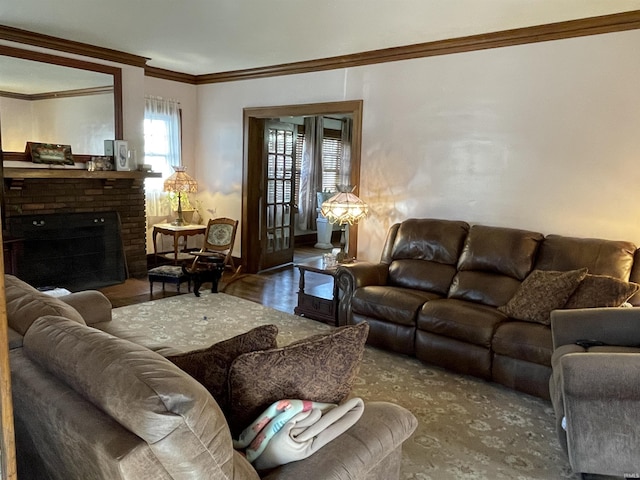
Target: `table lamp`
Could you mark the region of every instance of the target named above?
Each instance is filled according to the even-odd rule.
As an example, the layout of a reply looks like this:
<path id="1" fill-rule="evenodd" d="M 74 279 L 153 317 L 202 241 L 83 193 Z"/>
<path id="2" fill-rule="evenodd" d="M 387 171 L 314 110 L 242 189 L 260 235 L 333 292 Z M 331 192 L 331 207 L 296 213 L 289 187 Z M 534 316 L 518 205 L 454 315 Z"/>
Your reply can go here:
<path id="1" fill-rule="evenodd" d="M 355 187 L 339 185 L 337 193 L 326 201 L 321 204 L 321 212 L 328 220 L 332 224 L 338 223 L 341 227 L 341 238 L 340 240 L 341 250 L 337 257 L 338 262 L 343 263 L 347 262 L 346 241 L 346 229 L 348 225 L 353 225 L 368 215 L 368 205 L 356 195 L 352 193 Z"/>
<path id="2" fill-rule="evenodd" d="M 164 181 L 164 186 L 163 190 L 166 192 L 170 192 L 177 193 L 178 197 L 178 207 L 177 211 L 178 215 L 177 219 L 172 222 L 173 225 L 180 226 L 186 225 L 183 216 L 181 202 L 181 193 L 196 193 L 198 188 L 197 182 L 190 176 L 186 172 L 186 168 L 182 166 L 174 166 L 174 173 Z"/>

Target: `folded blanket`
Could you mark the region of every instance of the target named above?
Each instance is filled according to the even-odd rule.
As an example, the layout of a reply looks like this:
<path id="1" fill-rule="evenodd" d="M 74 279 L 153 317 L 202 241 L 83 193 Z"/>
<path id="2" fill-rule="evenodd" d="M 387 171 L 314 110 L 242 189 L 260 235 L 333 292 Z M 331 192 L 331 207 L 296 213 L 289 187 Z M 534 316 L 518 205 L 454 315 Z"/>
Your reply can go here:
<path id="1" fill-rule="evenodd" d="M 364 412 L 364 402 L 359 398 L 353 398 L 340 405 L 297 400 L 282 400 L 273 404 L 254 422 L 242 432 L 238 440 L 234 442 L 234 448 L 246 448 L 246 457 L 259 470 L 266 469 L 308 457 L 355 424 Z"/>

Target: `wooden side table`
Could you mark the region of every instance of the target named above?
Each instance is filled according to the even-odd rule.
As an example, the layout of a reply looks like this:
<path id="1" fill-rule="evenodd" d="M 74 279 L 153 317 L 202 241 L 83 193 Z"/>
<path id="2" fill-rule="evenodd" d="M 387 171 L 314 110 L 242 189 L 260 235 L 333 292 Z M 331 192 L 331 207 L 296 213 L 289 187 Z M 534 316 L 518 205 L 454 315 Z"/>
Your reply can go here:
<path id="1" fill-rule="evenodd" d="M 170 253 L 166 257 L 172 260 L 174 265 L 180 264 L 180 260 L 189 259 L 193 259 L 192 255 L 186 255 L 182 258 L 180 257 L 179 246 L 179 241 L 180 237 L 185 237 L 185 249 L 188 237 L 205 233 L 206 227 L 205 225 L 191 225 L 177 226 L 170 223 L 163 224 L 157 224 L 153 226 L 153 241 L 154 255 L 159 255 L 157 248 L 157 235 L 167 235 L 173 237 L 173 258 L 170 258 Z"/>
<path id="2" fill-rule="evenodd" d="M 294 310 L 294 314 L 325 322 L 334 326 L 338 326 L 338 287 L 335 276 L 338 267 L 324 267 L 322 259 L 296 264 L 295 265 L 299 270 L 300 276 L 299 280 L 298 303 Z M 330 276 L 332 282 L 316 284 L 305 290 L 306 286 L 305 277 L 307 273 Z"/>

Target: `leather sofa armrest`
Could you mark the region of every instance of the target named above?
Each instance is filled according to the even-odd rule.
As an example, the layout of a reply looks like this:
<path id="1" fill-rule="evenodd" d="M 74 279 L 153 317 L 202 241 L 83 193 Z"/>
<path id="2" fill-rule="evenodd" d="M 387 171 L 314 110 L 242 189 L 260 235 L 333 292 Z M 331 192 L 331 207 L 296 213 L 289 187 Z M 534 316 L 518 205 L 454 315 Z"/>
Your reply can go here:
<path id="1" fill-rule="evenodd" d="M 640 353 L 609 353 L 605 352 L 589 353 L 568 353 L 560 359 L 560 388 L 563 396 L 568 456 L 572 469 L 576 472 L 637 478 L 640 474 L 640 454 L 637 447 L 640 440 L 640 433 L 636 427 L 640 422 L 640 383 L 636 381 L 637 372 L 640 367 Z"/>
<path id="2" fill-rule="evenodd" d="M 337 276 L 347 275 L 350 279 L 350 283 L 353 290 L 364 286 L 373 285 L 385 285 L 387 280 L 388 275 L 389 265 L 385 263 L 380 263 L 358 262 L 358 263 L 339 265 L 337 272 Z"/>
<path id="3" fill-rule="evenodd" d="M 403 407 L 388 402 L 367 402 L 365 406 L 364 413 L 356 424 L 306 459 L 281 466 L 265 475 L 262 480 L 321 480 L 325 479 L 340 480 L 360 480 L 367 479 L 398 480 L 399 463 L 392 461 L 399 452 L 404 441 L 408 439 L 417 427 L 417 421 L 414 415 Z"/>
<path id="4" fill-rule="evenodd" d="M 598 308 L 555 310 L 551 312 L 551 325 L 553 344 L 554 349 L 567 344 L 572 344 L 580 340 L 593 340 L 612 345 L 627 346 L 640 345 L 640 308 L 611 307 L 613 308 Z"/>
<path id="5" fill-rule="evenodd" d="M 385 285 L 387 280 L 389 264 L 384 263 L 356 262 L 358 263 L 339 265 L 336 272 L 336 280 L 339 290 L 339 304 L 338 321 L 339 325 L 345 325 L 350 323 L 351 311 L 351 299 L 356 289 L 364 286 L 373 285 Z"/>
<path id="6" fill-rule="evenodd" d="M 68 304 L 77 310 L 83 318 L 88 326 L 103 322 L 107 322 L 112 320 L 112 304 L 105 295 L 98 291 L 94 290 L 88 290 L 72 293 L 58 298 L 62 301 Z"/>

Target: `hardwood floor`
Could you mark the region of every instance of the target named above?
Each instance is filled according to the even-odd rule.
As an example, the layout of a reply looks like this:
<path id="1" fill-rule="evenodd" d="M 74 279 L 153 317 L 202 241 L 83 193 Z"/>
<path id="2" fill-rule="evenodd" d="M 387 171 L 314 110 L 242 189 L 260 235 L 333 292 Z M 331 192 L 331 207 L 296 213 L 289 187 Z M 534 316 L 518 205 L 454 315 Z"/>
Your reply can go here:
<path id="1" fill-rule="evenodd" d="M 231 276 L 230 272 L 225 272 L 219 284 L 219 291 L 259 303 L 284 312 L 293 313 L 294 309 L 297 304 L 297 297 L 299 277 L 298 269 L 292 265 L 288 265 L 257 274 L 241 274 L 231 281 Z M 176 285 L 166 284 L 164 292 L 160 283 L 154 283 L 153 295 L 150 294 L 149 282 L 145 279 L 129 279 L 124 283 L 100 289 L 110 300 L 114 308 L 182 294 L 194 294 L 187 291 L 187 284 L 182 284 L 180 294 L 176 290 Z M 321 256 L 324 251 L 310 247 L 296 248 L 294 259 L 294 263 L 309 260 Z M 331 281 L 329 277 L 323 275 L 316 278 L 306 277 L 307 285 L 312 286 L 319 285 Z M 205 284 L 200 291 L 205 291 L 211 285 Z"/>

